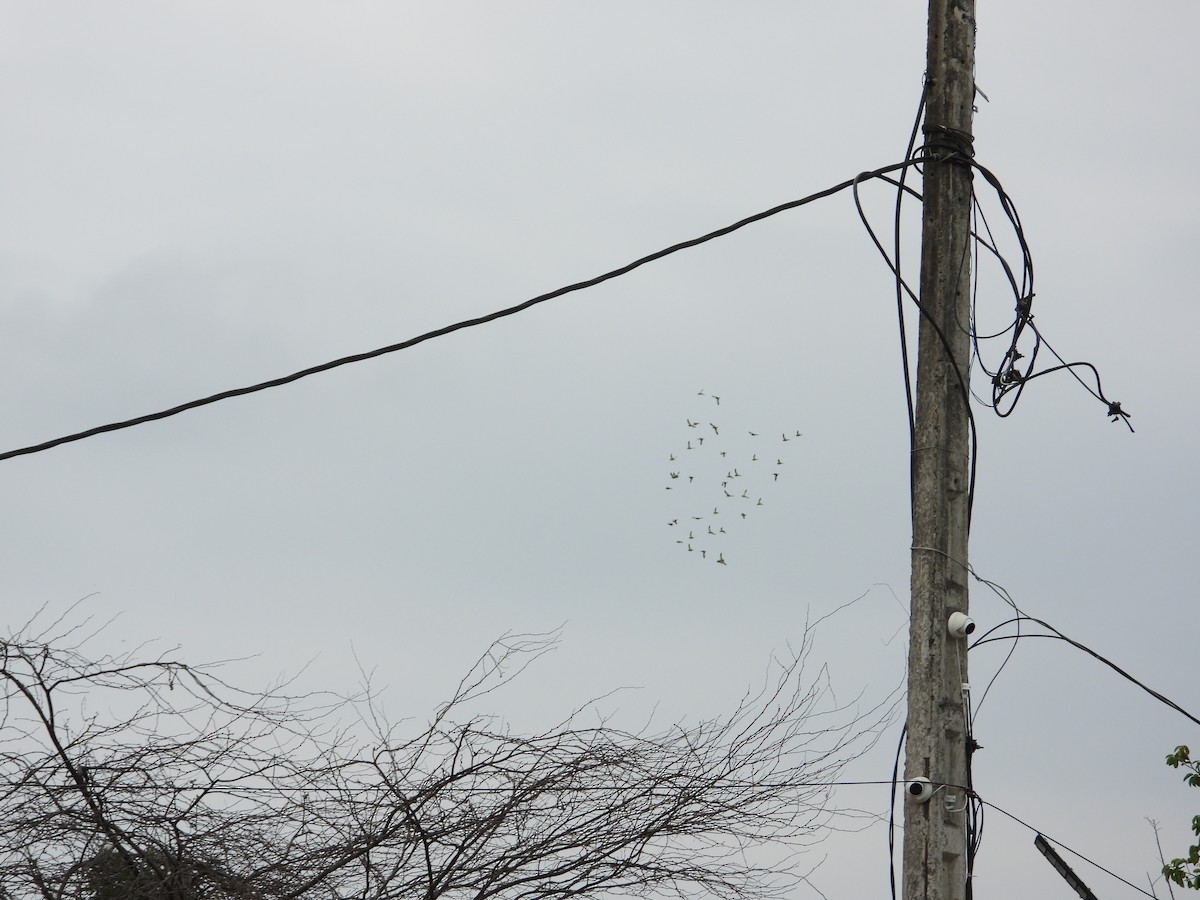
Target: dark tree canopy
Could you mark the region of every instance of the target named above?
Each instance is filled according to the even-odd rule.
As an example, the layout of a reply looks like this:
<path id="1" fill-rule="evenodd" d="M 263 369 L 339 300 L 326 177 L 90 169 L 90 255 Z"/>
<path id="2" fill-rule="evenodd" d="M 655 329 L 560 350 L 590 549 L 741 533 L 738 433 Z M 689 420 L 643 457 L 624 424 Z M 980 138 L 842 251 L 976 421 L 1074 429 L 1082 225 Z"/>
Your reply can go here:
<path id="1" fill-rule="evenodd" d="M 513 734 L 497 719 L 467 712 L 553 645 L 555 635 L 508 636 L 494 644 L 422 728 L 404 730 L 383 720 L 369 690 L 352 698 L 289 694 L 285 686 L 249 693 L 223 681 L 216 666 L 185 664 L 172 653 L 108 655 L 89 649 L 101 641 L 87 623 L 60 620 L 47 626 L 30 623 L 0 643 L 3 720 L 0 742 L 0 882 L 4 898 L 86 898 L 94 900 L 389 898 L 541 898 L 612 894 L 635 896 L 779 896 L 798 879 L 792 855 L 836 825 L 829 788 L 844 763 L 867 747 L 890 708 L 859 713 L 832 703 L 824 673 L 807 682 L 803 667 L 811 642 L 786 663 L 774 663 L 765 685 L 724 718 L 632 731 L 619 729 L 588 708 L 537 734 Z"/>

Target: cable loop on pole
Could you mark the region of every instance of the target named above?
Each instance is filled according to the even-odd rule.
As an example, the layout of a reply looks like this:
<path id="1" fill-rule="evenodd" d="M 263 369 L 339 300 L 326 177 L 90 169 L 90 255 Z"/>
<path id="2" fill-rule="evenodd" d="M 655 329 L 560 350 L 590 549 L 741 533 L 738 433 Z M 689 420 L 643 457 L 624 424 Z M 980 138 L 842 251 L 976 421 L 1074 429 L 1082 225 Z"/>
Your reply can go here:
<path id="1" fill-rule="evenodd" d="M 969 161 L 974 158 L 973 136 L 969 132 L 947 126 L 926 123 L 922 127 L 922 131 L 927 137 L 922 151 L 940 161 L 970 165 Z"/>

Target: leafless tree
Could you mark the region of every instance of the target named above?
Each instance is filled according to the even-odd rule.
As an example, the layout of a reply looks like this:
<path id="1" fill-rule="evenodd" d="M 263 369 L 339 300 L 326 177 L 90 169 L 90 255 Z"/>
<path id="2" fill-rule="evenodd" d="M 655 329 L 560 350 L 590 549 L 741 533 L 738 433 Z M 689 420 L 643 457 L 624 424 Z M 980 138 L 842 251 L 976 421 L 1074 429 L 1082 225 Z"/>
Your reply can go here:
<path id="1" fill-rule="evenodd" d="M 415 737 L 384 721 L 370 692 L 351 698 L 291 693 L 288 684 L 250 694 L 223 681 L 219 669 L 140 649 L 114 656 L 91 651 L 100 628 L 62 618 L 48 625 L 28 623 L 0 643 L 3 707 L 0 727 L 0 897 L 109 900 L 192 900 L 196 898 L 361 898 L 367 900 L 398 898 L 563 898 L 586 895 L 759 897 L 780 895 L 799 879 L 793 855 L 837 825 L 830 786 L 844 763 L 871 742 L 887 709 L 857 710 L 832 703 L 824 669 L 811 682 L 803 677 L 810 641 L 788 660 L 774 663 L 762 690 L 751 694 L 726 718 L 624 731 L 588 705 L 540 734 L 515 735 L 498 719 L 469 712 L 553 645 L 557 635 L 508 636 L 492 646 Z"/>

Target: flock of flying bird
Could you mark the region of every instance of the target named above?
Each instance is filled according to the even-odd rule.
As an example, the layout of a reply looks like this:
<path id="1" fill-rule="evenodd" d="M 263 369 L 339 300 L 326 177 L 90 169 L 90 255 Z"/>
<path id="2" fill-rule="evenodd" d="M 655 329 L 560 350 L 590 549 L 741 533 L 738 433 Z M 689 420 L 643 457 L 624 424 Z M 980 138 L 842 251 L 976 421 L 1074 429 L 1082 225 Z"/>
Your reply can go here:
<path id="1" fill-rule="evenodd" d="M 781 432 L 779 437 L 748 429 L 729 429 L 705 416 L 686 418 L 687 436 L 683 447 L 669 453 L 667 491 L 672 491 L 687 508 L 683 514 L 669 520 L 666 525 L 672 529 L 676 545 L 701 560 L 711 560 L 720 565 L 728 565 L 722 544 L 731 530 L 735 530 L 759 507 L 764 506 L 763 493 L 777 484 L 785 471 L 785 456 L 794 440 L 802 436 L 801 431 Z M 721 404 L 720 396 L 700 390 L 697 395 L 714 401 L 714 412 Z"/>

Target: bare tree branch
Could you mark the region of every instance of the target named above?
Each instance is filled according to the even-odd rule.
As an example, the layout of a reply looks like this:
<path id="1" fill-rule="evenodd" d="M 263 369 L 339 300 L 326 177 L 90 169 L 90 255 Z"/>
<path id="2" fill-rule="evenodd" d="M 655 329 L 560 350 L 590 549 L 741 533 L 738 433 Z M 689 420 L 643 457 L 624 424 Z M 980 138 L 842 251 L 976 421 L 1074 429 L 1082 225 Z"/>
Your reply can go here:
<path id="1" fill-rule="evenodd" d="M 368 685 L 363 695 L 289 694 L 280 685 L 255 694 L 221 681 L 213 666 L 191 666 L 166 653 L 89 654 L 97 630 L 64 614 L 46 628 L 32 620 L 0 644 L 0 897 L 108 900 L 391 898 L 533 900 L 616 893 L 645 897 L 775 897 L 804 881 L 792 857 L 840 823 L 831 803 L 831 785 L 845 762 L 864 751 L 892 710 L 892 700 L 866 710 L 835 703 L 823 668 L 811 682 L 803 674 L 812 644 L 807 636 L 798 654 L 772 663 L 764 684 L 723 718 L 624 731 L 587 704 L 549 730 L 515 735 L 497 718 L 467 712 L 554 646 L 559 634 L 506 635 L 490 647 L 415 735 L 386 722 Z"/>

